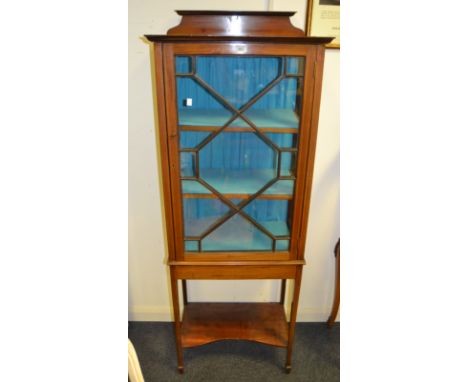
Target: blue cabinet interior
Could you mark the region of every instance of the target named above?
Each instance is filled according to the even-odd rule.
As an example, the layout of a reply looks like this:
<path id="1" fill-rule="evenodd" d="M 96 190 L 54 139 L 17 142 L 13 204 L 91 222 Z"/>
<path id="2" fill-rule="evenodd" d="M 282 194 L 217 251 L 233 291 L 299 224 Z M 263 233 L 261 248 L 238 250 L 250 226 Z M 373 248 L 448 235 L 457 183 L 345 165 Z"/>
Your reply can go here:
<path id="1" fill-rule="evenodd" d="M 277 57 L 257 56 L 253 57 L 233 56 L 176 56 L 176 72 L 178 124 L 185 129 L 179 131 L 180 167 L 182 183 L 185 248 L 187 252 L 233 251 L 288 251 L 295 177 L 295 166 L 302 86 L 301 74 L 303 62 L 301 57 Z M 245 218 L 198 181 L 197 177 L 238 205 L 276 178 L 276 182 L 242 208 L 243 213 L 252 219 L 257 225 Z M 266 129 L 261 135 L 235 114 L 239 111 L 259 130 Z M 245 109 L 245 104 L 268 87 L 268 91 Z M 210 227 L 228 214 L 232 215 L 212 231 Z M 276 199 L 267 198 L 268 195 L 283 195 Z M 227 125 L 222 132 L 215 131 Z M 201 84 L 208 84 L 209 90 Z"/>

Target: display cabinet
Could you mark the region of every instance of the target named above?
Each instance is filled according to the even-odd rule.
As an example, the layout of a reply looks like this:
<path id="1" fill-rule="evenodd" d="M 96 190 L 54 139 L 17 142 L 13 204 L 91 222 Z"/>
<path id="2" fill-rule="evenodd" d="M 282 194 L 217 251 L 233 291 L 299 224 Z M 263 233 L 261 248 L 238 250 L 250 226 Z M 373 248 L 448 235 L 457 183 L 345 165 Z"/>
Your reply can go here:
<path id="1" fill-rule="evenodd" d="M 255 12 L 177 11 L 182 17 L 181 23 L 163 35 L 146 35 L 153 53 L 154 85 L 156 91 L 160 155 L 173 308 L 179 371 L 183 371 L 183 349 L 225 339 L 249 340 L 287 348 L 286 371 L 290 371 L 292 349 L 302 272 L 317 131 L 324 52 L 324 45 L 332 39 L 306 37 L 302 31 L 292 26 L 289 19 L 293 12 Z M 187 280 L 203 280 L 250 279 L 278 279 L 281 284 L 281 295 L 277 303 L 194 303 L 187 297 Z M 294 289 L 288 323 L 284 309 L 286 280 L 294 280 Z M 180 314 L 178 280 L 182 280 L 183 318 Z"/>

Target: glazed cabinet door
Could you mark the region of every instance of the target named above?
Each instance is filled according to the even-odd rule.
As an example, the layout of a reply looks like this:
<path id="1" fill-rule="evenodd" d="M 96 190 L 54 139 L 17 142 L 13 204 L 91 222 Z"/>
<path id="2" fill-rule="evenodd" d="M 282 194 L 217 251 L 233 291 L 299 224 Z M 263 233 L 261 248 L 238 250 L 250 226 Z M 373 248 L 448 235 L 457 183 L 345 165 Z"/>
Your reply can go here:
<path id="1" fill-rule="evenodd" d="M 300 237 L 303 198 L 308 159 L 315 58 L 316 48 L 312 46 L 226 43 L 190 44 L 177 44 L 164 45 L 164 75 L 170 170 L 176 256 L 176 260 L 251 259 L 291 260 L 297 258 L 297 244 Z"/>

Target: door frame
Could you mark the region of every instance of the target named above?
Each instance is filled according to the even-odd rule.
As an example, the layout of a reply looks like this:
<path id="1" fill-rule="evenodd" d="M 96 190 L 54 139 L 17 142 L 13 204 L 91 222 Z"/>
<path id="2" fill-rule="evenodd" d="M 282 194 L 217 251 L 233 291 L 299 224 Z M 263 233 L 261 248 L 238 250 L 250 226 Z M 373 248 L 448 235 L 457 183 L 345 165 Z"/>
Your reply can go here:
<path id="1" fill-rule="evenodd" d="M 283 260 L 292 260 L 303 259 L 303 254 L 309 207 L 318 118 L 313 118 L 318 112 L 317 101 L 314 99 L 317 93 L 317 85 L 315 81 L 317 67 L 316 63 L 318 54 L 323 54 L 322 46 L 301 44 L 274 44 L 234 42 L 222 43 L 195 43 L 173 43 L 163 44 L 162 49 L 164 76 L 164 84 L 166 124 L 165 124 L 168 149 L 170 183 L 171 187 L 172 213 L 175 247 L 175 260 L 180 261 L 186 261 Z M 298 131 L 298 139 L 295 188 L 293 200 L 293 221 L 290 237 L 290 251 L 261 252 L 249 251 L 186 253 L 184 249 L 183 213 L 179 157 L 179 139 L 177 117 L 176 79 L 175 72 L 175 55 L 210 55 L 301 56 L 305 58 L 302 102 L 300 124 Z"/>

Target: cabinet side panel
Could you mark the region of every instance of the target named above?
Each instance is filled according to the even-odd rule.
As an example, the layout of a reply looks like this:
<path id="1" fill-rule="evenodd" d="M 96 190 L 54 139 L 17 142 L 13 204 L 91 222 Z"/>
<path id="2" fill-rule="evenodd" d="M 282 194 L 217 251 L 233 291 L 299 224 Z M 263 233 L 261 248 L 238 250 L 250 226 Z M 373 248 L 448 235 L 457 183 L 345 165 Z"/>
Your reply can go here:
<path id="1" fill-rule="evenodd" d="M 316 51 L 317 52 L 316 57 L 314 71 L 314 80 L 313 99 L 311 104 L 312 114 L 312 118 L 310 127 L 309 146 L 309 157 L 308 157 L 305 183 L 304 200 L 301 221 L 299 246 L 298 248 L 299 260 L 304 258 L 305 241 L 307 232 L 312 186 L 314 168 L 316 145 L 318 128 L 320 105 L 322 85 L 322 81 L 324 60 L 324 46 L 317 46 Z"/>
<path id="2" fill-rule="evenodd" d="M 295 221 L 291 235 L 293 239 L 291 245 L 291 251 L 292 259 L 304 259 L 303 251 L 305 238 L 301 231 L 302 210 L 308 206 L 309 194 L 306 192 L 307 188 L 308 166 L 309 153 L 313 149 L 309 146 L 310 140 L 310 136 L 313 132 L 312 126 L 312 113 L 313 115 L 312 104 L 314 95 L 315 81 L 314 71 L 317 47 L 313 46 L 303 47 L 305 51 L 306 62 L 304 74 L 304 82 L 301 121 L 300 133 L 299 137 L 296 191 L 293 214 Z"/>
<path id="3" fill-rule="evenodd" d="M 184 247 L 183 246 L 183 226 L 181 186 L 178 172 L 180 168 L 178 146 L 179 135 L 178 134 L 178 127 L 176 84 L 174 62 L 174 49 L 173 44 L 165 44 L 163 50 L 165 87 L 166 123 L 167 130 L 168 166 L 168 179 L 170 175 L 172 208 L 172 213 L 174 228 L 173 234 L 174 246 L 174 257 L 178 260 L 183 260 Z"/>
<path id="4" fill-rule="evenodd" d="M 155 108 L 157 111 L 158 119 L 154 121 L 158 131 L 155 135 L 160 138 L 156 140 L 159 153 L 161 175 L 160 180 L 163 187 L 163 192 L 164 210 L 166 234 L 166 242 L 168 250 L 169 261 L 175 260 L 174 238 L 174 228 L 172 212 L 171 189 L 169 167 L 168 144 L 167 135 L 166 100 L 164 88 L 164 73 L 162 51 L 162 44 L 156 43 L 152 46 L 153 54 L 153 89 L 155 89 L 155 101 L 157 101 Z"/>

